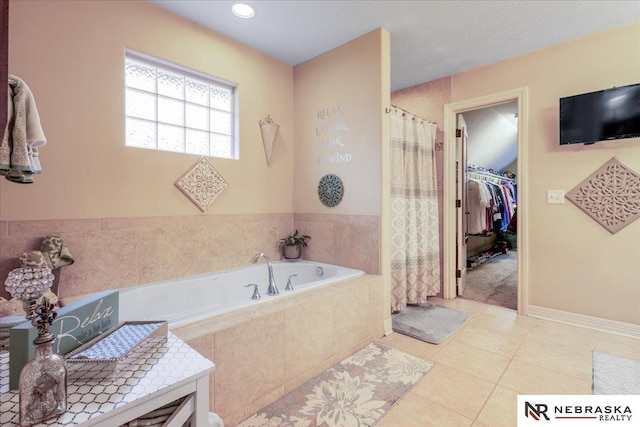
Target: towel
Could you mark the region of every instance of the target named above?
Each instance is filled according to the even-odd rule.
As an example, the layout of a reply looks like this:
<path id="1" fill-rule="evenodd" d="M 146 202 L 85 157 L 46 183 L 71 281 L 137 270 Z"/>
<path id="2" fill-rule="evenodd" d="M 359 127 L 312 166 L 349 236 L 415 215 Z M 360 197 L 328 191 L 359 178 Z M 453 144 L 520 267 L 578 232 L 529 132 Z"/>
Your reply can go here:
<path id="1" fill-rule="evenodd" d="M 47 236 L 44 240 L 41 246 L 41 250 L 45 256 L 49 258 L 52 270 L 73 264 L 75 261 L 62 239 L 56 236 Z"/>
<path id="2" fill-rule="evenodd" d="M 56 236 L 47 236 L 42 243 L 40 251 L 33 250 L 24 252 L 20 257 L 21 265 L 24 267 L 28 266 L 35 267 L 48 267 L 53 270 L 73 264 L 75 261 L 62 239 Z"/>
<path id="3" fill-rule="evenodd" d="M 8 84 L 8 119 L 0 149 L 0 174 L 5 175 L 8 180 L 19 183 L 33 183 L 32 175 L 41 173 L 38 149 L 47 143 L 40 123 L 40 119 L 32 92 L 24 81 L 13 75 L 9 75 Z"/>

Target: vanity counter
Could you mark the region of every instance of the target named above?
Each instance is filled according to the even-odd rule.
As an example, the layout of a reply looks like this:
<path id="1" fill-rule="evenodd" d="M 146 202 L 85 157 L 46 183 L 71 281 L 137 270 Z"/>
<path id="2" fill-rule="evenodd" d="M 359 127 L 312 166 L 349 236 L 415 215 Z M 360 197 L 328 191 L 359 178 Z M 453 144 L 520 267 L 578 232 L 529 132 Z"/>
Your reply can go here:
<path id="1" fill-rule="evenodd" d="M 208 425 L 209 382 L 209 374 L 216 366 L 170 332 L 166 341 L 151 349 L 138 349 L 135 361 L 120 372 L 115 380 L 91 381 L 69 380 L 67 390 L 67 411 L 58 417 L 46 421 L 36 426 L 97 426 L 112 427 L 121 425 L 182 397 L 187 397 L 181 407 L 173 416 L 174 422 L 167 425 L 182 425 L 181 419 L 188 419 L 193 413 L 192 426 L 201 427 Z M 19 427 L 19 391 L 9 389 L 9 351 L 1 351 L 0 356 L 0 426 Z"/>

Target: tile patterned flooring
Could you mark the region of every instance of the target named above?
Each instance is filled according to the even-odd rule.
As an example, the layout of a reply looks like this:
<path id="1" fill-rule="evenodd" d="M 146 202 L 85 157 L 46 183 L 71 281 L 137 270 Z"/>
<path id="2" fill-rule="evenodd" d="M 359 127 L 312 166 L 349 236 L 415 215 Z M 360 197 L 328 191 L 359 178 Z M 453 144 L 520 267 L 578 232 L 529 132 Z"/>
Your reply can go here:
<path id="1" fill-rule="evenodd" d="M 377 342 L 434 362 L 435 366 L 377 425 L 377 427 L 429 427 L 465 426 L 484 427 L 516 426 L 516 399 L 518 394 L 591 394 L 591 359 L 593 349 L 640 361 L 640 340 L 574 326 L 517 315 L 515 311 L 464 299 L 444 300 L 433 297 L 432 302 L 471 312 L 473 316 L 455 335 L 439 345 L 433 345 L 396 333 L 382 338 Z"/>

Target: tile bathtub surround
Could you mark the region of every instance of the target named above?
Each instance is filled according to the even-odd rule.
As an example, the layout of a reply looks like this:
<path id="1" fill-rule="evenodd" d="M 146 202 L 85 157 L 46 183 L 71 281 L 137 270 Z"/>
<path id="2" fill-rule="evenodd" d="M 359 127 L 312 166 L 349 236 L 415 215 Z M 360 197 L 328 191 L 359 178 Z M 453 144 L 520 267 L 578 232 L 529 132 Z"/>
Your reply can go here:
<path id="1" fill-rule="evenodd" d="M 206 320 L 200 323 L 185 326 L 172 331 L 183 340 L 196 348 L 206 357 L 215 357 L 216 370 L 212 376 L 213 391 L 209 409 L 219 414 L 227 426 L 234 425 L 334 364 L 383 335 L 382 280 L 379 276 L 365 275 L 325 287 L 321 287 L 264 304 Z"/>
<path id="2" fill-rule="evenodd" d="M 31 221 L 0 221 L 0 278 L 6 278 L 9 271 L 20 266 L 19 255 L 25 251 L 39 248 L 46 235 L 56 235 L 63 239 L 76 261 L 72 266 L 63 268 L 56 273 L 60 275 L 60 297 L 65 298 L 88 294 L 108 289 L 114 289 L 182 277 L 246 265 L 255 253 L 266 252 L 274 261 L 282 258 L 276 242 L 296 228 L 312 236 L 309 247 L 305 248 L 304 258 L 360 269 L 371 274 L 379 274 L 379 216 L 273 213 L 275 214 L 205 215 L 158 217 L 105 218 Z M 2 286 L 0 296 L 8 297 Z"/>
<path id="3" fill-rule="evenodd" d="M 192 275 L 246 265 L 255 253 L 264 252 L 275 260 L 280 258 L 277 243 L 278 239 L 290 232 L 293 226 L 293 214 L 279 214 L 175 216 L 171 217 L 118 218 L 33 221 L 0 221 L 0 278 L 6 278 L 9 271 L 20 266 L 18 256 L 25 251 L 38 248 L 46 235 L 56 235 L 63 239 L 76 261 L 73 265 L 60 269 L 60 297 L 65 298 L 97 292 Z M 5 296 L 4 288 L 0 287 L 0 296 Z"/>
<path id="4" fill-rule="evenodd" d="M 362 270 L 370 274 L 380 274 L 380 217 L 369 215 L 351 215 L 295 213 L 294 218 L 295 228 L 304 234 L 312 236 L 308 247 L 303 249 L 303 256 L 308 259 Z"/>

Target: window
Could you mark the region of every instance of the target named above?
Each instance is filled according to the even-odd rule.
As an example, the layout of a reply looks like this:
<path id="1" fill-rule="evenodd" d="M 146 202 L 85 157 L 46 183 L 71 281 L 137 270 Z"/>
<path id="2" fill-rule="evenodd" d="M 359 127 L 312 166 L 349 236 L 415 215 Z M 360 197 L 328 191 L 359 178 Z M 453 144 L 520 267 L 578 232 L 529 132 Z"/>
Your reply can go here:
<path id="1" fill-rule="evenodd" d="M 125 69 L 125 84 L 126 146 L 185 153 L 233 159 L 237 159 L 236 127 L 235 112 L 236 102 L 234 85 L 197 72 L 146 57 L 127 50 Z"/>

